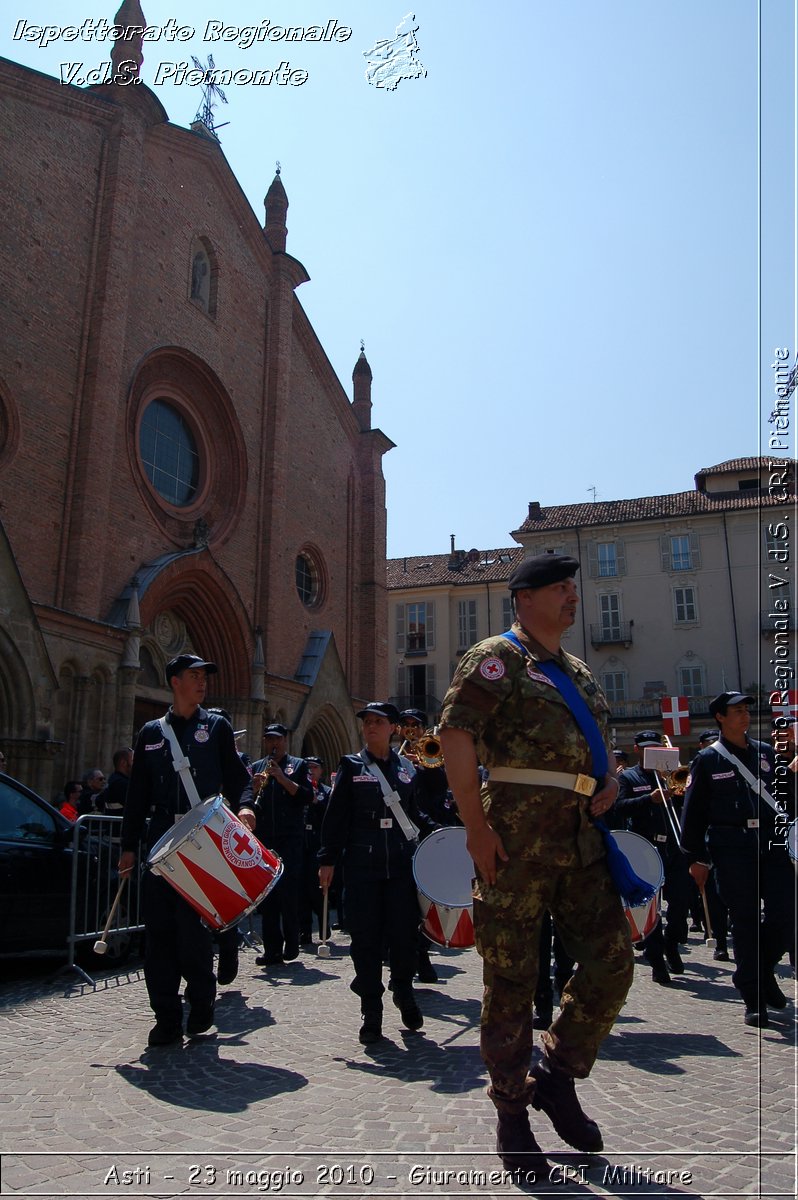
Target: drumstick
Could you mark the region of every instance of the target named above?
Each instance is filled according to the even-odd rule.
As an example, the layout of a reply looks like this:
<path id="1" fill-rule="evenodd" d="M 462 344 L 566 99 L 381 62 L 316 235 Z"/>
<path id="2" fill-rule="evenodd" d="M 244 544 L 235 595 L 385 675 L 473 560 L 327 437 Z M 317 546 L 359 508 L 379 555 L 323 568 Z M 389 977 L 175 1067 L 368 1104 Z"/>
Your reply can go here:
<path id="1" fill-rule="evenodd" d="M 705 889 L 703 886 L 700 890 L 704 911 L 707 935 L 706 944 L 708 948 L 714 948 L 717 944 L 716 939 L 714 938 L 710 919 L 708 903 Z"/>
<path id="2" fill-rule="evenodd" d="M 127 881 L 128 876 L 124 875 L 121 880 L 117 892 L 106 921 L 105 926 L 100 939 L 95 942 L 93 949 L 96 954 L 103 955 L 107 952 L 107 945 L 106 938 L 114 918 L 125 885 Z"/>
<path id="3" fill-rule="evenodd" d="M 331 958 L 331 949 L 327 943 L 329 938 L 328 917 L 328 899 L 329 889 L 324 887 L 323 894 L 322 935 L 324 935 L 317 949 L 317 956 L 323 958 Z"/>

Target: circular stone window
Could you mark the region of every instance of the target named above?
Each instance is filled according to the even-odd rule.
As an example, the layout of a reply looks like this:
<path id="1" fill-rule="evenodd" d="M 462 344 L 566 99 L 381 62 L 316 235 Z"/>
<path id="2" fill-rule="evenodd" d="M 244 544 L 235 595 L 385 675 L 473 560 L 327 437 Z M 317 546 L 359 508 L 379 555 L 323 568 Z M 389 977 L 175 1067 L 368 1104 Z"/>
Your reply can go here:
<path id="1" fill-rule="evenodd" d="M 319 573 L 315 563 L 307 552 L 300 552 L 295 561 L 295 580 L 298 595 L 303 604 L 309 608 L 317 606 L 321 598 Z"/>
<path id="2" fill-rule="evenodd" d="M 189 506 L 196 495 L 199 478 L 200 462 L 195 439 L 183 416 L 171 405 L 159 398 L 148 405 L 141 419 L 139 447 L 142 463 L 152 486 L 164 500 L 176 507 Z"/>

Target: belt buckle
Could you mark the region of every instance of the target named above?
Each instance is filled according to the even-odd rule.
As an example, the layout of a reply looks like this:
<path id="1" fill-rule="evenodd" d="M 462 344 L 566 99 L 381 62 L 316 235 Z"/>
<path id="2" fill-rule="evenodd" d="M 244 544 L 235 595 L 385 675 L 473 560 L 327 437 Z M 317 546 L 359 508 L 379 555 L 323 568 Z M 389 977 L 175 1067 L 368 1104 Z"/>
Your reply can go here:
<path id="1" fill-rule="evenodd" d="M 592 796 L 596 788 L 596 781 L 593 777 L 580 773 L 576 777 L 576 781 L 574 787 L 574 792 L 587 796 Z"/>

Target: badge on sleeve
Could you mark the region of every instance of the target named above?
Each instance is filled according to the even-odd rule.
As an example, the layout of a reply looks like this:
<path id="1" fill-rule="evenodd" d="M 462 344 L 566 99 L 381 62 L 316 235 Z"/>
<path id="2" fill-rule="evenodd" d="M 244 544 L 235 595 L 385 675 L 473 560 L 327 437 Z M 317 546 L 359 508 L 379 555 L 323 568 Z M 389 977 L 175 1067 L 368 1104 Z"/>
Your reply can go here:
<path id="1" fill-rule="evenodd" d="M 411 782 L 411 777 L 406 770 L 400 769 L 398 772 L 398 779 L 402 782 L 407 784 Z"/>
<path id="2" fill-rule="evenodd" d="M 764 772 L 769 772 L 771 769 L 770 763 L 765 756 L 761 756 L 760 761 L 761 770 Z"/>
<path id="3" fill-rule="evenodd" d="M 485 659 L 480 665 L 479 670 L 481 675 L 488 680 L 493 681 L 497 681 L 505 675 L 506 669 L 504 664 L 501 659 L 495 656 L 492 656 Z"/>

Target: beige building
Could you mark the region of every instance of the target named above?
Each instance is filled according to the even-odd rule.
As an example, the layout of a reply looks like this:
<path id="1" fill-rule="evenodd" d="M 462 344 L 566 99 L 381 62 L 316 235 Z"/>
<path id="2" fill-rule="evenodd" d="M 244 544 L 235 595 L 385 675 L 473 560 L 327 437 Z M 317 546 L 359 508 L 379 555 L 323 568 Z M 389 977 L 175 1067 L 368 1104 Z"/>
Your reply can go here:
<path id="1" fill-rule="evenodd" d="M 627 746 L 639 728 L 660 725 L 660 697 L 686 696 L 692 717 L 692 732 L 680 742 L 692 746 L 701 729 L 712 723 L 707 714 L 708 699 L 725 689 L 755 690 L 761 702 L 762 732 L 769 730 L 770 692 L 790 686 L 789 670 L 795 667 L 796 482 L 794 460 L 779 458 L 741 458 L 698 471 L 693 491 L 635 499 L 545 507 L 532 501 L 525 521 L 511 534 L 520 545 L 499 550 L 461 552 L 388 561 L 391 674 L 395 702 L 425 707 L 433 721 L 459 657 L 471 643 L 506 629 L 511 621 L 506 580 L 524 556 L 550 551 L 570 554 L 580 559 L 580 611 L 565 646 L 588 663 L 601 682 L 611 704 L 618 743 Z"/>

